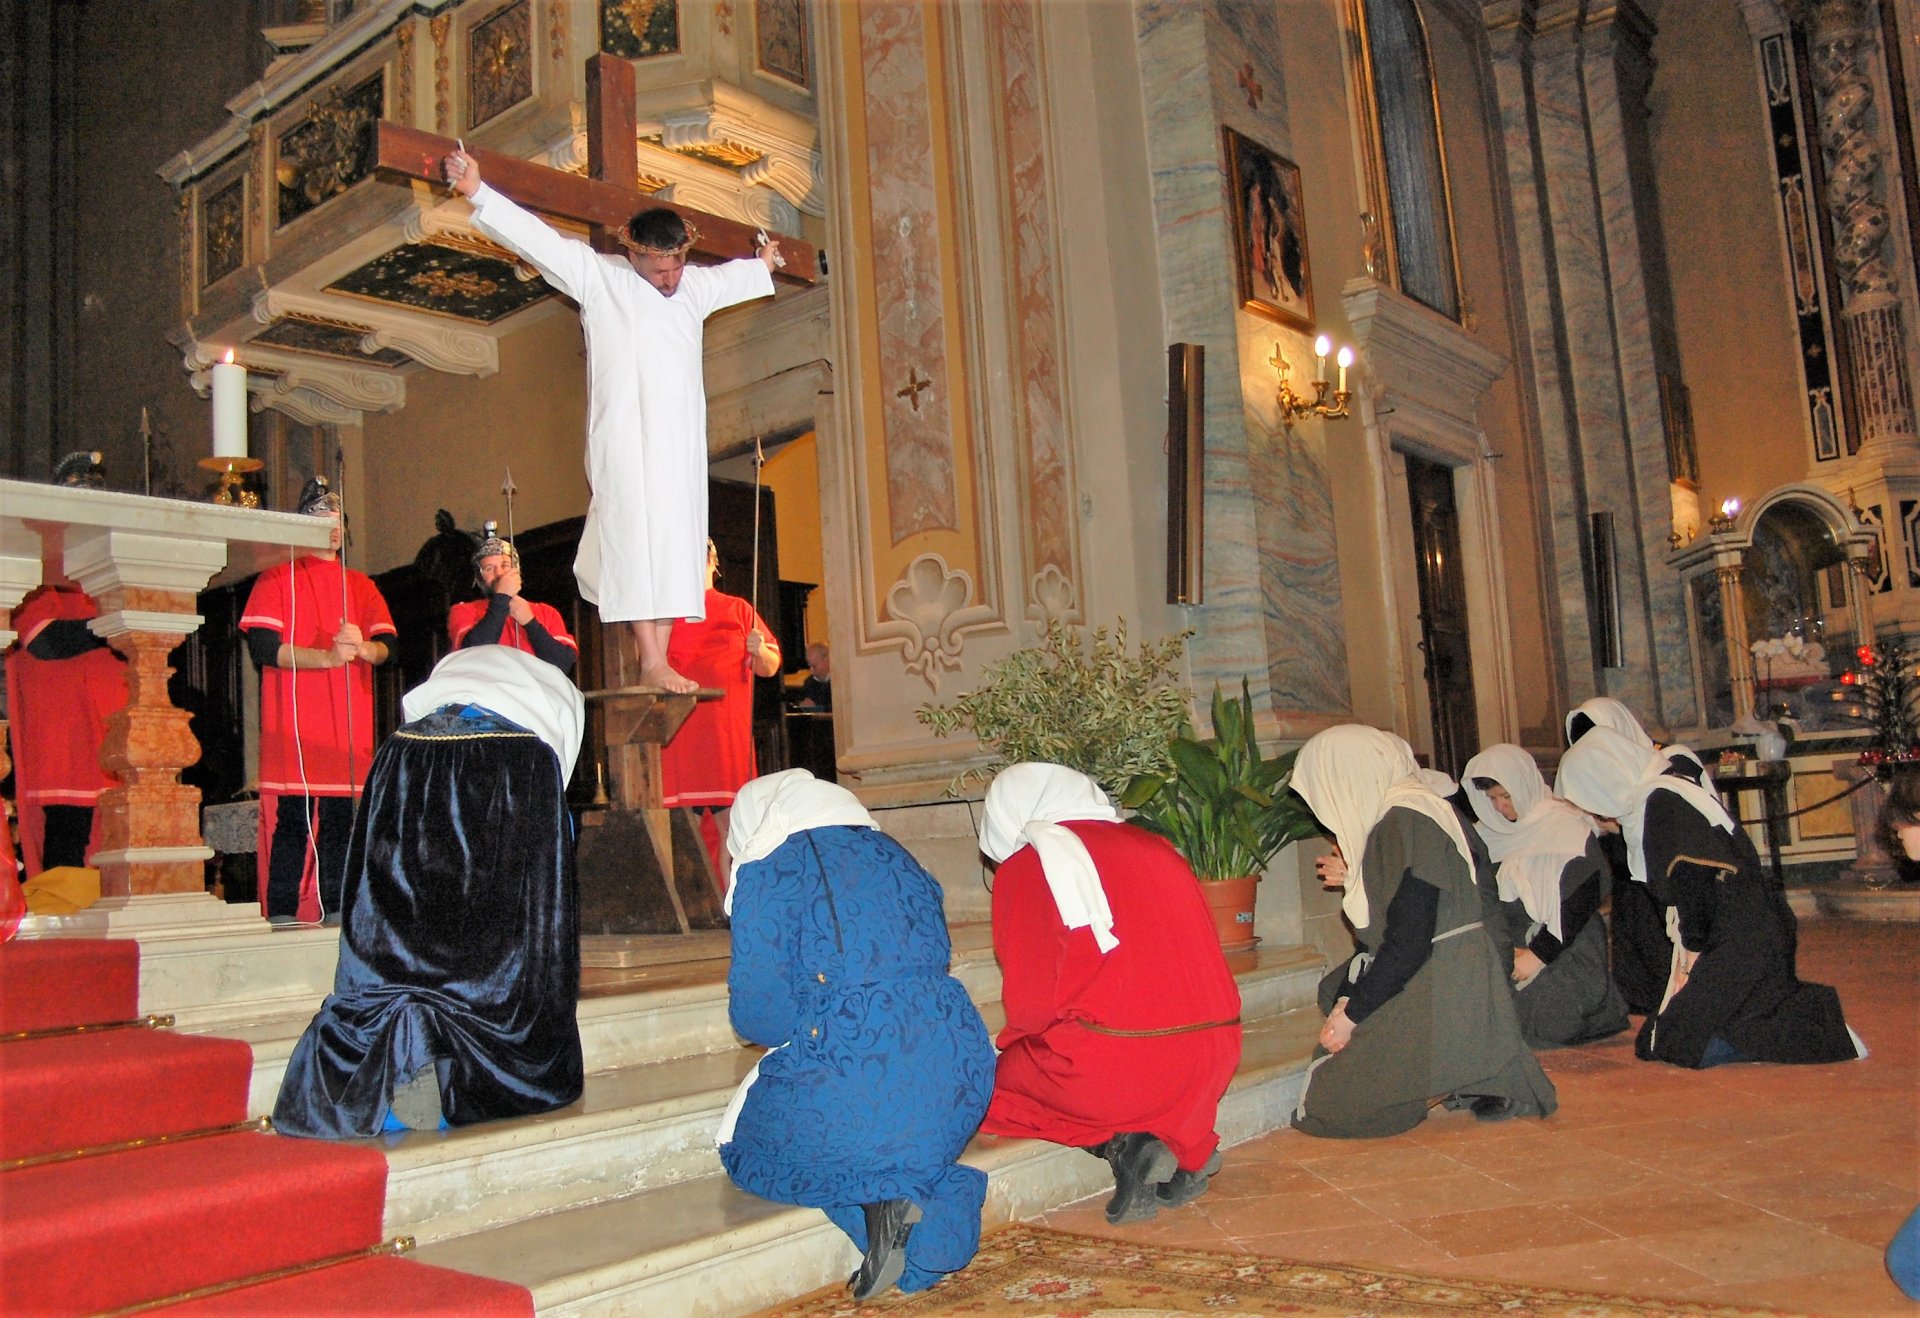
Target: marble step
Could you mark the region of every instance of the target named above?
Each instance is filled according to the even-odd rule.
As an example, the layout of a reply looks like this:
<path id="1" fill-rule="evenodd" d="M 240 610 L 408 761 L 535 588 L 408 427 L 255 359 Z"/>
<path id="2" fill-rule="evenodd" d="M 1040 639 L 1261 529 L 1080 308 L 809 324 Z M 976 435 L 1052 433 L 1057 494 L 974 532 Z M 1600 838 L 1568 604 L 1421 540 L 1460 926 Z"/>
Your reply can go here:
<path id="1" fill-rule="evenodd" d="M 415 1132 L 386 1141 L 389 1172 L 385 1231 L 433 1241 L 487 1229 L 521 1218 L 720 1173 L 712 1138 L 728 1100 L 760 1051 L 739 1045 L 729 1031 L 725 1048 L 672 1059 L 653 1059 L 590 1074 L 581 1100 L 553 1113 L 442 1132 Z M 1309 995 L 1320 960 L 1306 949 L 1249 959 L 1239 974 L 1245 1021 L 1263 1024 L 1298 1006 L 1302 985 Z M 1005 1020 L 998 1000 L 975 993 L 989 1030 L 997 1032 Z"/>
<path id="2" fill-rule="evenodd" d="M 578 1012 L 585 1066 L 593 1074 L 682 1057 L 735 1051 L 739 1045 L 728 1024 L 724 961 L 705 961 L 689 965 L 665 965 L 636 973 L 621 991 L 581 999 Z M 188 1032 L 242 1039 L 254 1050 L 248 1116 L 270 1114 L 292 1048 L 325 997 L 324 989 L 255 1004 L 251 1017 L 189 1015 L 180 1025 Z M 1242 992 L 1244 1017 L 1250 1021 L 1310 1002 L 1325 962 L 1313 948 L 1292 946 L 1231 957 Z M 998 1001 L 1001 979 L 991 951 L 990 927 L 966 924 L 953 930 L 953 971 L 978 1004 Z"/>
<path id="3" fill-rule="evenodd" d="M 489 1229 L 424 1245 L 414 1256 L 423 1261 L 527 1285 L 541 1314 L 672 1314 L 686 1318 L 721 1318 L 743 1314 L 843 1280 L 859 1263 L 850 1243 L 815 1210 L 772 1204 L 739 1191 L 722 1175 L 707 1175 L 597 1203 L 513 1220 Z M 1318 1011 L 1304 1006 L 1248 1026 L 1242 1065 L 1220 1108 L 1219 1129 L 1228 1147 L 1286 1125 L 1299 1095 L 1320 1021 Z M 1110 1188 L 1106 1165 L 1075 1149 L 1029 1141 L 978 1137 L 964 1159 L 990 1176 L 985 1225 L 1023 1219 Z"/>

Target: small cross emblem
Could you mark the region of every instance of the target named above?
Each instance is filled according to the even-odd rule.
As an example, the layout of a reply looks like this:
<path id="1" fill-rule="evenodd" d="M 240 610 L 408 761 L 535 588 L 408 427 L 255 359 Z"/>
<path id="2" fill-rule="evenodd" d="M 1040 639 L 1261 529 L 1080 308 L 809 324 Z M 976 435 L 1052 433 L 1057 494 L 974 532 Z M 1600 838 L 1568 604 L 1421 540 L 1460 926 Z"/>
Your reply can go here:
<path id="1" fill-rule="evenodd" d="M 1249 62 L 1244 63 L 1237 77 L 1237 83 L 1245 95 L 1250 109 L 1257 110 L 1260 102 L 1264 95 L 1264 88 L 1255 78 L 1253 65 Z"/>
<path id="2" fill-rule="evenodd" d="M 906 398 L 916 413 L 919 409 L 919 393 L 931 387 L 932 383 L 931 379 L 920 379 L 917 375 L 917 368 L 910 367 L 907 385 L 895 393 L 897 397 Z"/>

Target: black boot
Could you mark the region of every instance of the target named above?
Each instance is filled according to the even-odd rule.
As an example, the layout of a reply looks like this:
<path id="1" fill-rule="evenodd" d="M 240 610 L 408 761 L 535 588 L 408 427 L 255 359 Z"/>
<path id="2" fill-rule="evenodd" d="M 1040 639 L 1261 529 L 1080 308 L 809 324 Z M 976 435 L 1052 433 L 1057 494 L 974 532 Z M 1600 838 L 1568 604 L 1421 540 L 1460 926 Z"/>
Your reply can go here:
<path id="1" fill-rule="evenodd" d="M 1169 1180 L 1158 1187 L 1156 1197 L 1161 1206 L 1178 1207 L 1193 1201 L 1205 1193 L 1213 1175 L 1219 1171 L 1223 1163 L 1221 1154 L 1217 1150 L 1198 1171 L 1177 1170 Z"/>
<path id="2" fill-rule="evenodd" d="M 922 1210 L 910 1200 L 902 1198 L 863 1205 L 869 1243 L 862 1264 L 849 1281 L 853 1298 L 860 1302 L 891 1289 L 903 1274 L 905 1266 L 905 1247 L 913 1224 L 921 1220 Z"/>
<path id="3" fill-rule="evenodd" d="M 1485 1122 L 1495 1122 L 1511 1118 L 1515 1115 L 1513 1100 L 1505 1096 L 1483 1095 L 1472 1098 L 1470 1106 L 1473 1114 L 1477 1120 Z"/>
<path id="4" fill-rule="evenodd" d="M 1171 1149 L 1148 1132 L 1127 1132 L 1115 1136 L 1108 1146 L 1108 1160 L 1115 1174 L 1115 1193 L 1104 1211 L 1111 1225 L 1152 1219 L 1158 1209 L 1157 1188 L 1177 1172 L 1177 1161 Z"/>

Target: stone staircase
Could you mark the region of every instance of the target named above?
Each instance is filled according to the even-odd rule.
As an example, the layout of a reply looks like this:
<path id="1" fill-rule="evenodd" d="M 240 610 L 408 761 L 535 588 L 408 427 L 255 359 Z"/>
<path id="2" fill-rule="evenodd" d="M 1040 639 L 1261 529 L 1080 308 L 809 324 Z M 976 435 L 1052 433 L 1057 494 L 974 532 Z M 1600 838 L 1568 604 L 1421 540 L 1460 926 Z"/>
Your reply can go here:
<path id="1" fill-rule="evenodd" d="M 731 1093 L 759 1052 L 741 1045 L 728 1027 L 723 936 L 679 947 L 704 958 L 600 975 L 590 972 L 579 1018 L 588 1075 L 582 1100 L 555 1113 L 452 1131 L 388 1137 L 387 1234 L 414 1236 L 420 1260 L 527 1285 L 541 1313 L 741 1314 L 843 1280 L 859 1262 L 850 1244 L 817 1211 L 767 1203 L 735 1189 L 722 1172 L 711 1138 Z M 142 939 L 142 1011 L 173 1011 L 182 1030 L 246 1039 L 255 1049 L 249 1115 L 270 1113 L 289 1051 L 331 985 L 336 930 L 221 936 L 217 953 L 198 938 Z M 1242 1067 L 1221 1108 L 1219 1128 L 1228 1145 L 1288 1124 L 1320 1021 L 1311 999 L 1324 960 L 1311 948 L 1284 948 L 1231 958 L 1242 993 L 1246 1040 Z M 1111 1183 L 1104 1164 L 1078 1151 L 1030 1141 L 977 1137 L 965 1159 L 990 1175 L 986 1224 L 1026 1218 L 1101 1190 Z M 990 1030 L 1001 1024 L 999 976 L 986 924 L 961 924 L 954 929 L 954 971 L 980 1005 Z"/>

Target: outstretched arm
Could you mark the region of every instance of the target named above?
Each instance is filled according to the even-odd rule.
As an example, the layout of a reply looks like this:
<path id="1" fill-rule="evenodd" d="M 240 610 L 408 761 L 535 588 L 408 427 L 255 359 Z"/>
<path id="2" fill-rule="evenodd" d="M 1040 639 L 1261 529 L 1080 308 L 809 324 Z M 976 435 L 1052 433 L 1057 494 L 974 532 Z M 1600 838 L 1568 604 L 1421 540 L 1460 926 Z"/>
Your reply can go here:
<path id="1" fill-rule="evenodd" d="M 557 289 L 579 302 L 597 256 L 587 244 L 564 236 L 502 194 L 482 183 L 480 164 L 460 149 L 441 162 L 450 186 L 474 204 L 473 223 L 479 229 L 532 264 Z"/>

